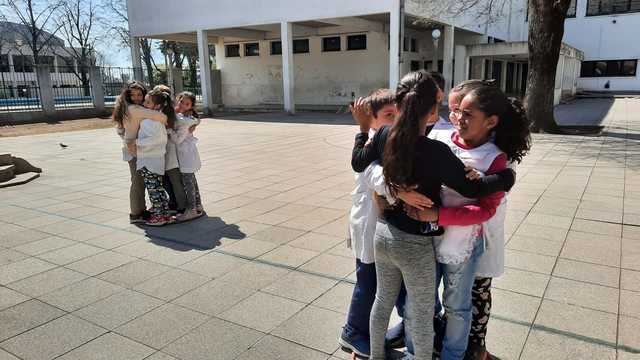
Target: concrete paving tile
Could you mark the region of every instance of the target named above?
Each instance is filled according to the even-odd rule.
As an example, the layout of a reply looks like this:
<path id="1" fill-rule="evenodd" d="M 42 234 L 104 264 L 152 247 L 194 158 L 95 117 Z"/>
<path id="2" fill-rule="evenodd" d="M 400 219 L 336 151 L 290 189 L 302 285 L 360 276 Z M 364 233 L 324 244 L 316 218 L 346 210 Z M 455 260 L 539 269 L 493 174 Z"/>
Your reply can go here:
<path id="1" fill-rule="evenodd" d="M 119 326 L 140 316 L 162 305 L 163 301 L 145 295 L 131 290 L 125 290 L 93 303 L 74 312 L 74 315 L 96 324 L 107 329 L 112 330 Z"/>
<path id="2" fill-rule="evenodd" d="M 15 262 L 22 260 L 29 257 L 27 254 L 16 251 L 9 249 L 3 249 L 5 250 L 0 250 L 0 266 L 2 266 Z"/>
<path id="3" fill-rule="evenodd" d="M 322 309 L 312 306 L 308 306 L 290 319 L 286 321 L 271 333 L 274 335 L 310 348 L 330 354 L 334 352 L 338 347 L 336 339 L 338 338 L 344 321 L 344 315 L 333 311 Z"/>
<path id="4" fill-rule="evenodd" d="M 125 245 L 118 247 L 114 248 L 113 251 L 130 256 L 135 257 L 141 258 L 145 258 L 154 254 L 162 250 L 162 247 L 147 239 L 144 241 L 139 241 L 131 242 Z"/>
<path id="5" fill-rule="evenodd" d="M 336 281 L 313 275 L 292 271 L 285 276 L 281 276 L 278 280 L 260 291 L 306 303 L 309 303 L 317 298 L 329 290 L 337 283 Z"/>
<path id="6" fill-rule="evenodd" d="M 43 239 L 52 235 L 45 232 L 24 228 L 12 225 L 20 231 L 15 231 L 3 234 L 0 234 L 0 245 L 10 248 L 26 244 L 35 241 Z"/>
<path id="7" fill-rule="evenodd" d="M 89 239 L 83 243 L 98 247 L 109 250 L 134 242 L 138 241 L 142 241 L 146 239 L 143 235 L 140 235 L 124 231 L 117 231 Z"/>
<path id="8" fill-rule="evenodd" d="M 500 289 L 507 290 L 533 296 L 542 297 L 543 294 L 549 280 L 550 276 L 542 274 L 534 273 L 515 269 L 507 268 L 503 276 L 494 280 L 492 286 Z"/>
<path id="9" fill-rule="evenodd" d="M 189 246 L 182 246 L 176 243 L 176 246 L 168 248 L 164 248 L 144 258 L 145 260 L 169 266 L 176 267 L 187 263 L 196 259 L 197 258 L 207 254 L 209 252 L 204 250 L 194 249 Z"/>
<path id="10" fill-rule="evenodd" d="M 494 355 L 502 359 L 518 359 L 519 356 L 525 344 L 529 330 L 529 326 L 525 326 L 520 324 L 514 323 L 492 318 L 488 325 L 487 338 L 486 342 L 488 350 Z"/>
<path id="11" fill-rule="evenodd" d="M 310 232 L 288 243 L 289 246 L 310 250 L 320 252 L 324 252 L 340 243 L 344 242 L 344 237 L 340 238 L 329 235 Z"/>
<path id="12" fill-rule="evenodd" d="M 247 351 L 240 355 L 237 359 L 240 360 L 295 360 L 299 359 L 318 360 L 327 360 L 327 354 L 304 347 L 292 342 L 288 341 L 272 336 L 266 336 L 254 345 Z"/>
<path id="13" fill-rule="evenodd" d="M 621 236 L 622 225 L 608 223 L 596 221 L 579 219 L 575 219 L 571 226 L 571 230 L 602 235 L 618 237 Z"/>
<path id="14" fill-rule="evenodd" d="M 283 223 L 281 226 L 308 231 L 313 230 L 331 222 L 344 215 L 345 211 L 337 210 L 333 209 L 319 208 L 309 213 L 296 217 Z"/>
<path id="15" fill-rule="evenodd" d="M 107 331 L 72 315 L 66 315 L 34 329 L 10 339 L 0 344 L 1 347 L 25 359 L 41 360 L 51 359 L 59 356 L 97 337 Z"/>
<path id="16" fill-rule="evenodd" d="M 353 285 L 345 282 L 340 282 L 335 286 L 314 301 L 313 305 L 320 308 L 326 309 L 345 314 L 347 314 L 350 304 L 353 291 Z"/>
<path id="17" fill-rule="evenodd" d="M 619 324 L 618 341 L 618 345 L 627 349 L 631 349 L 636 351 L 640 350 L 640 339 L 638 336 L 640 329 L 640 319 L 626 316 L 620 316 Z"/>
<path id="18" fill-rule="evenodd" d="M 542 299 L 536 297 L 503 290 L 496 288 L 491 289 L 492 297 L 492 306 L 491 313 L 501 318 L 509 320 L 532 324 Z"/>
<path id="19" fill-rule="evenodd" d="M 246 238 L 237 241 L 231 244 L 223 246 L 220 250 L 225 252 L 238 255 L 252 259 L 260 256 L 272 250 L 278 246 L 278 245 L 272 242 L 264 241 L 250 238 Z"/>
<path id="20" fill-rule="evenodd" d="M 633 270 L 640 271 L 640 241 L 631 240 L 627 239 L 622 239 L 622 253 L 621 266 L 624 268 Z"/>
<path id="21" fill-rule="evenodd" d="M 615 343 L 617 324 L 617 315 L 552 301 L 544 299 L 535 322 L 535 326 L 540 326 L 595 339 Z"/>
<path id="22" fill-rule="evenodd" d="M 20 359 L 9 353 L 1 349 L 0 350 L 0 360 L 20 360 Z"/>
<path id="23" fill-rule="evenodd" d="M 619 283 L 620 270 L 619 268 L 576 261 L 560 258 L 558 261 L 554 270 L 553 275 L 559 277 L 611 287 L 618 287 Z"/>
<path id="24" fill-rule="evenodd" d="M 193 273 L 178 269 L 173 269 L 162 274 L 145 281 L 135 286 L 134 290 L 139 291 L 148 295 L 168 301 L 172 300 L 200 286 L 209 281 L 207 277 Z"/>
<path id="25" fill-rule="evenodd" d="M 181 359 L 200 360 L 229 360 L 237 358 L 241 353 L 256 343 L 264 334 L 252 329 L 247 328 L 218 319 L 214 318 L 193 331 L 164 348 L 163 351 Z"/>
<path id="26" fill-rule="evenodd" d="M 562 243 L 558 242 L 550 241 L 528 236 L 513 235 L 506 245 L 507 249 L 530 252 L 533 253 L 550 256 L 558 256 L 562 247 Z"/>
<path id="27" fill-rule="evenodd" d="M 565 230 L 570 228 L 573 220 L 571 217 L 564 216 L 550 215 L 535 212 L 531 212 L 525 219 L 523 223 L 525 224 L 542 226 L 545 227 L 557 228 Z"/>
<path id="28" fill-rule="evenodd" d="M 292 267 L 298 267 L 320 254 L 318 252 L 296 248 L 286 245 L 282 245 L 277 248 L 259 257 L 260 260 Z"/>
<path id="29" fill-rule="evenodd" d="M 157 352 L 152 355 L 144 359 L 147 360 L 179 360 L 171 356 L 161 352 Z"/>
<path id="30" fill-rule="evenodd" d="M 524 252 L 516 250 L 505 249 L 505 266 L 512 268 L 546 274 L 551 274 L 556 261 L 556 257 L 536 254 L 528 252 Z"/>
<path id="31" fill-rule="evenodd" d="M 56 265 L 34 258 L 27 258 L 0 267 L 0 285 L 4 285 L 21 280 L 46 271 L 55 268 Z"/>
<path id="32" fill-rule="evenodd" d="M 327 275 L 338 278 L 343 278 L 349 275 L 354 270 L 353 259 L 329 254 L 322 254 L 308 262 L 301 267 L 301 269 L 313 273 Z"/>
<path id="33" fill-rule="evenodd" d="M 254 329 L 267 333 L 269 332 L 303 308 L 306 304 L 295 301 L 264 293 L 258 292 L 243 300 L 228 310 L 218 315 L 220 318 Z"/>
<path id="34" fill-rule="evenodd" d="M 231 256 L 214 252 L 200 257 L 179 267 L 182 269 L 213 278 L 219 277 L 248 263 L 248 261 Z"/>
<path id="35" fill-rule="evenodd" d="M 85 279 L 88 276 L 62 267 L 59 267 L 30 277 L 19 281 L 8 284 L 7 287 L 15 290 L 21 293 L 34 297 L 40 296 Z"/>
<path id="36" fill-rule="evenodd" d="M 514 235 L 528 236 L 550 241 L 558 242 L 562 243 L 565 239 L 569 230 L 550 227 L 537 225 L 524 223 L 518 229 Z"/>
<path id="37" fill-rule="evenodd" d="M 97 277 L 101 279 L 124 287 L 132 287 L 151 278 L 171 270 L 170 267 L 156 263 L 144 260 L 137 260 L 98 275 Z"/>
<path id="38" fill-rule="evenodd" d="M 207 320 L 206 316 L 183 308 L 172 304 L 166 304 L 158 308 L 141 316 L 130 322 L 116 329 L 115 332 L 129 338 L 156 349 L 160 349 L 172 342 L 188 333 L 203 323 Z"/>
<path id="39" fill-rule="evenodd" d="M 2 325 L 0 328 L 0 342 L 17 335 L 59 317 L 65 315 L 64 311 L 53 307 L 40 301 L 34 299 L 19 304 L 4 310 L 0 312 L 0 322 Z"/>
<path id="40" fill-rule="evenodd" d="M 219 280 L 214 280 L 174 300 L 173 303 L 204 313 L 211 315 L 216 315 L 225 311 L 244 299 L 256 292 L 254 290 L 230 283 Z"/>
<path id="41" fill-rule="evenodd" d="M 633 317 L 640 319 L 640 293 L 626 290 L 620 290 L 620 314 Z"/>
<path id="42" fill-rule="evenodd" d="M 570 280 L 552 277 L 549 283 L 545 297 L 546 298 L 566 304 L 579 306 L 596 310 L 617 314 L 618 310 L 619 290 L 616 288 L 608 287 Z"/>
<path id="43" fill-rule="evenodd" d="M 623 269 L 621 271 L 621 289 L 629 290 L 633 291 L 640 292 L 640 271 L 627 270 Z"/>
<path id="44" fill-rule="evenodd" d="M 279 245 L 285 244 L 303 235 L 306 231 L 295 229 L 279 226 L 273 226 L 266 229 L 259 231 L 255 233 L 251 236 L 253 239 L 265 241 L 274 243 Z"/>
<path id="45" fill-rule="evenodd" d="M 2 310 L 23 302 L 29 300 L 30 298 L 11 289 L 4 287 L 0 286 L 0 310 Z"/>
<path id="46" fill-rule="evenodd" d="M 122 287 L 109 283 L 99 279 L 92 278 L 88 278 L 79 282 L 70 285 L 39 297 L 43 301 L 66 311 L 73 311 L 123 290 Z"/>
<path id="47" fill-rule="evenodd" d="M 289 270 L 269 265 L 257 263 L 251 263 L 253 264 L 248 264 L 234 270 L 219 278 L 220 280 L 247 288 L 258 290 L 268 286 L 289 273 Z"/>
<path id="48" fill-rule="evenodd" d="M 82 243 L 76 243 L 76 244 L 63 248 L 38 255 L 37 257 L 49 262 L 60 265 L 65 265 L 102 252 L 104 249 Z"/>
<path id="49" fill-rule="evenodd" d="M 560 334 L 550 333 L 543 330 L 534 329 L 531 333 L 525 345 L 524 350 L 520 359 L 525 360 L 541 359 L 540 358 L 555 360 L 584 359 L 616 360 L 616 353 L 615 348 L 610 347 L 579 338 L 568 334 Z"/>
<path id="50" fill-rule="evenodd" d="M 107 333 L 89 342 L 58 358 L 61 360 L 108 360 L 112 359 L 127 360 L 138 360 L 145 359 L 156 350 L 121 336 L 114 333 Z"/>
<path id="51" fill-rule="evenodd" d="M 134 258 L 126 255 L 111 251 L 105 251 L 64 266 L 76 271 L 81 272 L 90 276 L 94 276 L 99 274 L 121 266 L 128 263 L 137 260 Z"/>

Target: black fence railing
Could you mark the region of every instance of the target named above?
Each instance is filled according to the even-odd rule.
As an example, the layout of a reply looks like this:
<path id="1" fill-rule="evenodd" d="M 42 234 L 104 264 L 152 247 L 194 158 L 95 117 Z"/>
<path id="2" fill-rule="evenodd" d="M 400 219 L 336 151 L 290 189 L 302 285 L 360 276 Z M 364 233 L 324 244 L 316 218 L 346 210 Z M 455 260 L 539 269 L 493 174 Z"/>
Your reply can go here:
<path id="1" fill-rule="evenodd" d="M 78 66 L 60 66 L 51 70 L 50 74 L 55 106 L 56 109 L 75 108 L 92 108 L 94 105 L 89 68 Z"/>
<path id="2" fill-rule="evenodd" d="M 136 72 L 134 68 L 116 67 L 102 67 L 100 71 L 102 79 L 102 84 L 104 92 L 105 101 L 105 105 L 109 106 L 115 104 L 117 97 L 125 86 L 131 81 L 136 78 Z M 143 81 L 147 87 L 149 84 L 145 81 Z"/>
<path id="3" fill-rule="evenodd" d="M 197 69 L 181 69 L 182 77 L 183 89 L 186 91 L 192 92 L 196 97 L 198 103 L 202 103 L 202 89 L 200 81 L 200 75 Z"/>
<path id="4" fill-rule="evenodd" d="M 40 88 L 38 83 L 36 74 L 33 72 L 27 72 L 22 69 L 17 69 L 12 66 L 3 64 L 0 68 L 0 112 L 28 111 L 34 111 L 41 110 L 40 97 Z"/>

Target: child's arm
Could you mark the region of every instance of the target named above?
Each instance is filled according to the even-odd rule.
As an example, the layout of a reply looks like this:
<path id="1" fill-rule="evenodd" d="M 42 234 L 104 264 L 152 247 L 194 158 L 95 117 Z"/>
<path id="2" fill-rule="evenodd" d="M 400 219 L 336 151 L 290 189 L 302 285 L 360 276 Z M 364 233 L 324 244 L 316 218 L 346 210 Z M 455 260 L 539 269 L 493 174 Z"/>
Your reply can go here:
<path id="1" fill-rule="evenodd" d="M 171 141 L 177 145 L 181 144 L 190 134 L 189 130 L 189 126 L 179 126 L 178 128 L 168 132 L 169 138 Z"/>
<path id="2" fill-rule="evenodd" d="M 479 198 L 477 204 L 463 206 L 453 208 L 441 207 L 439 210 L 438 224 L 442 226 L 453 225 L 460 225 L 464 226 L 482 223 L 490 219 L 494 215 L 504 196 L 504 192 L 497 192 L 487 196 Z M 487 174 L 494 174 L 507 168 L 507 159 L 505 154 L 500 154 L 493 162 L 487 171 Z"/>
<path id="3" fill-rule="evenodd" d="M 163 113 L 159 111 L 147 109 L 141 106 L 137 105 L 129 105 L 127 109 L 129 113 L 128 115 L 138 123 L 144 119 L 148 119 L 166 124 L 167 122 L 167 116 Z"/>
<path id="4" fill-rule="evenodd" d="M 360 133 L 356 135 L 355 143 L 353 147 L 351 164 L 354 171 L 360 173 L 364 171 L 373 161 L 381 159 L 381 155 L 384 148 L 384 141 L 382 137 L 386 137 L 390 127 L 382 127 L 374 136 L 371 142 L 367 143 L 369 139 L 367 133 Z"/>

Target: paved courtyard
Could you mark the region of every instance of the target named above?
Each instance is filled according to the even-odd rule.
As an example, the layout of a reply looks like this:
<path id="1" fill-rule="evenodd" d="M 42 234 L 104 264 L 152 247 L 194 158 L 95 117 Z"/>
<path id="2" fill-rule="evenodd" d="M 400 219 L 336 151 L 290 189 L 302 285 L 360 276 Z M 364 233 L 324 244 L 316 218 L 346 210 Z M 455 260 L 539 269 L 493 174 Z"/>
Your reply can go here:
<path id="1" fill-rule="evenodd" d="M 112 129 L 61 133 L 0 139 L 0 151 L 24 157 L 45 169 L 42 177 L 24 186 L 0 190 L 0 359 L 116 359 L 120 360 L 217 359 L 345 359 L 336 342 L 346 312 L 354 278 L 354 261 L 344 244 L 353 178 L 348 162 L 355 129 L 347 116 L 316 114 L 292 116 L 265 114 L 206 120 L 197 130 L 204 167 L 198 177 L 208 216 L 194 222 L 157 229 L 147 229 L 128 225 L 128 166 L 120 160 L 120 143 Z M 518 182 L 508 200 L 506 275 L 495 281 L 493 317 L 490 324 L 488 347 L 503 359 L 640 359 L 640 99 L 616 99 L 605 118 L 606 134 L 596 137 L 534 135 L 534 149 L 518 169 Z"/>

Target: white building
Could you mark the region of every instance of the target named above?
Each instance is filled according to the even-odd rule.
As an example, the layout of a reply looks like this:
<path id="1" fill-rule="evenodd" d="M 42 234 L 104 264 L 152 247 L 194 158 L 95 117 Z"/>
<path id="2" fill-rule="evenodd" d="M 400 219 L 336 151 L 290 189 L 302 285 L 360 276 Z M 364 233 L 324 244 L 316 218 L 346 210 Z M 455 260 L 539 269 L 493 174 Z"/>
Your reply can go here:
<path id="1" fill-rule="evenodd" d="M 584 59 L 578 84 L 578 89 L 597 91 L 640 91 L 640 72 L 637 65 L 640 54 L 640 0 L 573 0 L 569 12 L 570 16 L 565 22 L 565 29 L 564 42 L 578 48 L 584 52 Z"/>
<path id="2" fill-rule="evenodd" d="M 22 97 L 28 98 L 37 96 L 37 79 L 33 55 L 31 49 L 27 44 L 25 25 L 8 22 L 0 22 L 0 99 Z M 80 79 L 74 74 L 78 72 L 76 60 L 70 56 L 63 40 L 54 36 L 47 47 L 42 50 L 39 62 L 49 66 L 51 73 L 51 83 L 55 88 L 76 87 L 81 85 Z M 49 33 L 44 32 L 43 37 L 50 37 Z M 60 89 L 59 94 L 65 93 Z"/>
<path id="3" fill-rule="evenodd" d="M 344 106 L 356 96 L 365 95 L 376 87 L 394 87 L 401 76 L 412 70 L 432 67 L 434 57 L 438 58 L 439 68 L 447 80 L 447 87 L 468 78 L 496 78 L 507 93 L 524 94 L 527 70 L 526 17 L 525 0 L 511 0 L 506 15 L 488 25 L 474 14 L 467 13 L 454 19 L 423 5 L 424 0 L 276 0 L 264 1 L 242 0 L 185 0 L 178 2 L 171 0 L 128 0 L 128 6 L 131 36 L 198 43 L 201 64 L 208 62 L 207 45 L 215 46 L 217 68 L 220 72 L 220 84 L 212 87 L 212 78 L 208 67 L 201 71 L 204 104 L 208 108 L 220 103 L 227 107 L 268 106 L 282 106 L 291 113 L 297 108 L 311 108 Z M 564 43 L 556 90 L 556 100 L 576 92 L 582 52 Z M 135 67 L 140 67 L 139 48 L 132 51 Z M 437 28 L 442 33 L 435 48 L 432 32 Z"/>

